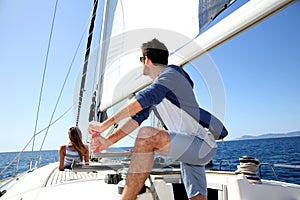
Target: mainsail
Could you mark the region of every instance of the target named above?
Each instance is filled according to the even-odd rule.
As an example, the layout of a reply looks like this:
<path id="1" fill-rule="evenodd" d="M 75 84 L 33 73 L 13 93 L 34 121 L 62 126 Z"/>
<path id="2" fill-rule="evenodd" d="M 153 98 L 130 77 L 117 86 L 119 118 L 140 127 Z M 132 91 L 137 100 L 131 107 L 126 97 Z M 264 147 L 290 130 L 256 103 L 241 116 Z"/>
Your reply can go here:
<path id="1" fill-rule="evenodd" d="M 98 111 L 104 111 L 108 108 L 139 90 L 151 82 L 148 78 L 142 75 L 141 66 L 139 62 L 140 52 L 139 46 L 144 42 L 152 39 L 157 38 L 164 42 L 171 52 L 169 59 L 169 64 L 176 64 L 182 66 L 243 31 L 294 2 L 294 0 L 251 0 L 232 13 L 223 20 L 206 31 L 200 34 L 199 29 L 204 27 L 232 2 L 227 0 L 222 1 L 206 0 L 189 0 L 185 1 L 179 0 L 130 0 L 126 1 L 118 0 L 106 1 L 102 30 L 102 38 L 100 46 L 99 71 L 100 71 L 99 82 Z M 203 19 L 199 20 L 198 17 L 204 15 Z M 207 4 L 209 8 L 202 8 Z"/>
<path id="2" fill-rule="evenodd" d="M 137 91 L 144 87 L 152 81 L 149 78 L 142 75 L 142 68 L 138 58 L 141 56 L 139 47 L 144 42 L 157 38 L 166 44 L 171 54 L 170 59 L 173 64 L 179 64 L 187 62 L 185 54 L 189 54 L 189 51 L 186 52 L 183 47 L 190 43 L 195 38 L 199 35 L 200 30 L 208 24 L 223 8 L 227 7 L 230 1 L 226 0 L 221 1 L 207 0 L 190 0 L 186 1 L 178 0 L 135 0 L 121 1 L 106 1 L 102 32 L 102 38 L 100 46 L 99 71 L 100 71 L 99 82 L 100 89 L 99 96 L 100 105 L 98 105 L 99 111 L 103 111 Z M 177 54 L 178 50 L 184 50 L 184 54 Z"/>
<path id="3" fill-rule="evenodd" d="M 234 1 L 224 0 L 190 0 L 186 1 L 178 0 L 131 0 L 125 1 L 119 0 L 99 1 L 102 27 L 101 30 L 99 47 L 96 51 L 92 51 L 89 59 L 89 63 L 97 63 L 88 66 L 87 71 L 86 83 L 84 87 L 79 90 L 84 91 L 83 97 L 79 99 L 81 108 L 90 109 L 80 113 L 79 125 L 83 131 L 87 129 L 88 120 L 96 119 L 98 113 L 98 120 L 105 119 L 107 116 L 106 110 L 121 101 L 129 97 L 149 84 L 153 81 L 149 77 L 142 75 L 142 68 L 139 58 L 141 55 L 139 46 L 144 42 L 157 38 L 165 43 L 170 51 L 169 64 L 173 64 L 183 66 L 188 63 L 195 64 L 200 56 L 243 31 L 294 2 L 296 0 L 252 0 L 246 3 L 239 8 L 228 15 L 219 22 L 211 27 L 206 26 Z M 214 99 L 218 99 L 217 101 L 224 102 L 224 98 L 225 94 L 221 95 L 221 101 L 218 94 L 215 98 L 216 91 L 211 87 L 210 93 L 212 97 L 214 107 L 211 111 L 222 120 L 225 112 L 223 105 L 219 105 Z M 210 82 L 208 86 L 213 86 L 217 84 L 205 79 L 206 82 Z M 78 101 L 77 91 L 75 97 L 75 101 Z M 88 140 L 88 133 L 83 140 Z M 94 62 L 90 61 L 94 58 Z"/>

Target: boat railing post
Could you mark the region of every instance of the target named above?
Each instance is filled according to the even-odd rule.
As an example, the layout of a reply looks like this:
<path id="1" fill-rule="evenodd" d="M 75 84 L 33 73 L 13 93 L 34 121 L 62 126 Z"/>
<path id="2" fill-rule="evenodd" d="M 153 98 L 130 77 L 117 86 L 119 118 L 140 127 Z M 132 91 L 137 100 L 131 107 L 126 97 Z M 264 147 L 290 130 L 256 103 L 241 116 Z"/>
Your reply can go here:
<path id="1" fill-rule="evenodd" d="M 18 159 L 17 160 L 17 161 L 14 174 L 13 177 L 15 177 L 17 175 L 18 171 L 19 163 L 21 156 L 21 154 L 20 154 Z"/>
<path id="2" fill-rule="evenodd" d="M 278 177 L 273 164 L 267 163 L 261 163 L 259 166 L 259 175 L 262 180 L 262 174 L 261 167 L 262 165 L 266 165 L 270 167 L 271 167 L 274 177 L 276 181 L 279 181 Z"/>
<path id="3" fill-rule="evenodd" d="M 224 162 L 228 164 L 229 168 L 231 168 L 231 166 L 229 160 L 219 160 L 219 169 L 221 172 L 222 168 L 221 170 L 222 166 L 223 161 Z"/>

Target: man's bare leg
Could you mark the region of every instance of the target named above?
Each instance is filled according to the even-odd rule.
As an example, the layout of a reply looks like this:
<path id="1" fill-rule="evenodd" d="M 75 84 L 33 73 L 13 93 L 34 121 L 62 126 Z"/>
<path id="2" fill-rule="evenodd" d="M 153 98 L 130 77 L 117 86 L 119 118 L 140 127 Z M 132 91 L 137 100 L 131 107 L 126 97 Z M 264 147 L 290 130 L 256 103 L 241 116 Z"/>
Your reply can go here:
<path id="1" fill-rule="evenodd" d="M 189 199 L 191 200 L 207 200 L 207 197 L 203 195 L 199 194 L 191 198 Z"/>
<path id="2" fill-rule="evenodd" d="M 158 151 L 161 153 L 166 154 L 168 153 L 170 140 L 169 135 L 167 131 L 158 129 L 151 127 L 144 127 L 140 129 L 140 130 L 134 146 L 134 151 L 131 160 L 131 162 L 128 173 L 125 186 L 122 195 L 121 200 L 135 200 L 139 192 L 144 184 L 152 169 L 153 163 L 153 152 Z"/>

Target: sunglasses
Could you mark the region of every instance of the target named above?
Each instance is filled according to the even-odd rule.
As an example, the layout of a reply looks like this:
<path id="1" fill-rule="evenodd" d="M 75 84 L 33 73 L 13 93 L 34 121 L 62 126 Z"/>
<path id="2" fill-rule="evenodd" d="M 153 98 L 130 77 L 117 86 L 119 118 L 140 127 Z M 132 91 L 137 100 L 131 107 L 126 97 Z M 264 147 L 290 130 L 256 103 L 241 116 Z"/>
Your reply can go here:
<path id="1" fill-rule="evenodd" d="M 145 56 L 141 56 L 143 57 L 140 57 L 140 62 L 144 63 L 145 59 Z"/>

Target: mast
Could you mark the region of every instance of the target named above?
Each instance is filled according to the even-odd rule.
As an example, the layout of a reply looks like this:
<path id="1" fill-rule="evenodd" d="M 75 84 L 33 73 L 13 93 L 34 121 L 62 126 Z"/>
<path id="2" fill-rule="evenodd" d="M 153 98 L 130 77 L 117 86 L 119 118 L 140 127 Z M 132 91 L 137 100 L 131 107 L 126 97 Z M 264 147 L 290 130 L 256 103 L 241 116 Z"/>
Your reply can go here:
<path id="1" fill-rule="evenodd" d="M 76 126 L 78 126 L 80 115 L 82 102 L 83 98 L 83 94 L 85 90 L 86 72 L 87 72 L 88 62 L 90 53 L 90 49 L 93 36 L 94 24 L 95 21 L 97 8 L 98 4 L 98 0 L 94 0 L 93 14 L 92 15 L 91 22 L 89 30 L 89 34 L 87 43 L 85 57 L 83 69 L 82 74 L 81 83 L 79 92 L 79 96 L 78 109 L 76 121 Z"/>

